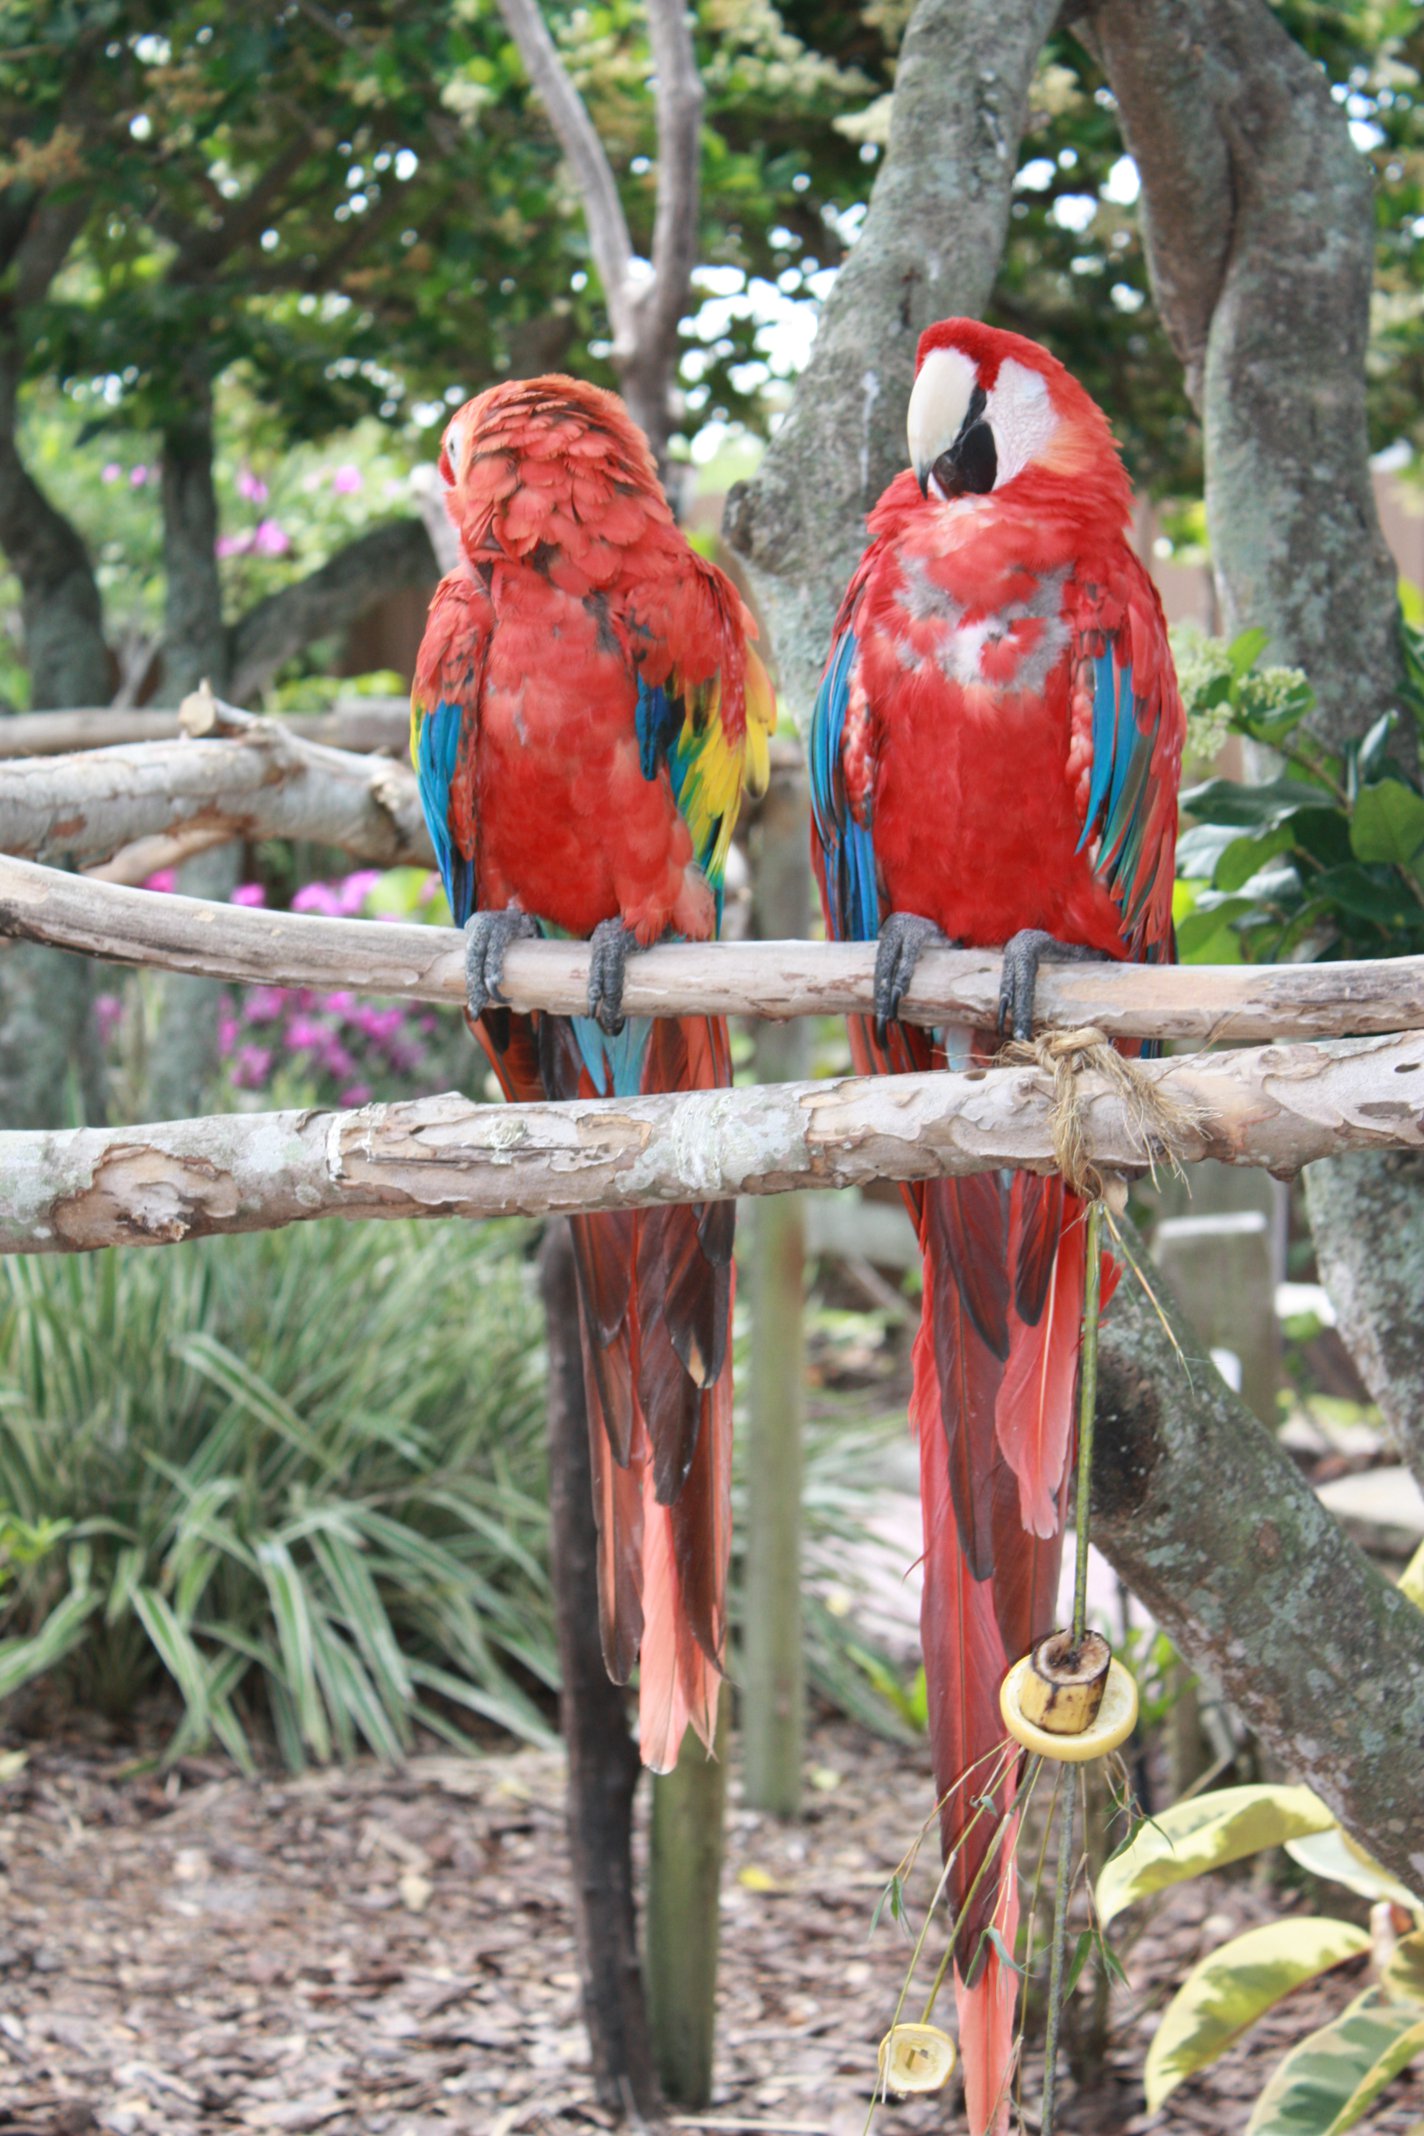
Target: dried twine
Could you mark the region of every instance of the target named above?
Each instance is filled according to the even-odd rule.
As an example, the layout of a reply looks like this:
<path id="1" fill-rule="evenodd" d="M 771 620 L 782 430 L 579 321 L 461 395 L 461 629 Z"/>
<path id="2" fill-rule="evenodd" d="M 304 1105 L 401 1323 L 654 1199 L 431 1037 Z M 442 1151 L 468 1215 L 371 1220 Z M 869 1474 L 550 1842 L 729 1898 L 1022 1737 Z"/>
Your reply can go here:
<path id="1" fill-rule="evenodd" d="M 1098 1077 L 1121 1106 L 1128 1137 L 1155 1178 L 1157 1162 L 1164 1160 L 1179 1171 L 1181 1159 L 1201 1137 L 1204 1112 L 1195 1102 L 1178 1098 L 1138 1060 L 1122 1055 L 1099 1027 L 1088 1026 L 1043 1035 L 1030 1041 L 1011 1041 L 997 1056 L 1004 1064 L 1036 1066 L 1054 1081 L 1050 1124 L 1055 1161 L 1069 1189 L 1089 1201 L 1102 1199 L 1107 1189 L 1103 1175 L 1088 1155 L 1088 1121 L 1093 1095 L 1082 1086 L 1084 1074 Z"/>

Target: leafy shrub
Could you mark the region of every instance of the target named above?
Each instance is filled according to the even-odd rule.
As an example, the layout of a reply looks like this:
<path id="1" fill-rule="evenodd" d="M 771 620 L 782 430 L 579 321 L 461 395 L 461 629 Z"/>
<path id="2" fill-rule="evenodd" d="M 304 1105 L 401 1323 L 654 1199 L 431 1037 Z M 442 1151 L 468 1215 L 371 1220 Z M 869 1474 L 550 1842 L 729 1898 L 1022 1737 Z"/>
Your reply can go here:
<path id="1" fill-rule="evenodd" d="M 530 1740 L 548 1737 L 546 1713 L 531 1691 L 556 1680 L 546 1563 L 540 1326 L 519 1226 L 323 1224 L 175 1249 L 9 1261 L 0 1266 L 0 1504 L 16 1522 L 69 1524 L 63 1549 L 14 1566 L 0 1608 L 0 1691 L 57 1669 L 76 1696 L 119 1714 L 168 1676 L 185 1701 L 173 1753 L 217 1737 L 240 1763 L 251 1764 L 248 1726 L 266 1716 L 291 1767 L 363 1744 L 388 1757 L 407 1746 L 415 1719 L 458 1740 L 450 1709 L 461 1706 Z"/>
<path id="2" fill-rule="evenodd" d="M 1307 677 L 1294 669 L 1258 667 L 1267 634 L 1251 630 L 1227 648 L 1204 647 L 1180 665 L 1190 713 L 1279 754 L 1286 768 L 1259 785 L 1214 778 L 1184 792 L 1181 803 L 1193 822 L 1178 844 L 1178 948 L 1185 961 L 1276 961 L 1396 955 L 1424 951 L 1424 794 L 1416 724 L 1391 710 L 1341 752 L 1330 750 L 1302 725 L 1315 703 Z"/>

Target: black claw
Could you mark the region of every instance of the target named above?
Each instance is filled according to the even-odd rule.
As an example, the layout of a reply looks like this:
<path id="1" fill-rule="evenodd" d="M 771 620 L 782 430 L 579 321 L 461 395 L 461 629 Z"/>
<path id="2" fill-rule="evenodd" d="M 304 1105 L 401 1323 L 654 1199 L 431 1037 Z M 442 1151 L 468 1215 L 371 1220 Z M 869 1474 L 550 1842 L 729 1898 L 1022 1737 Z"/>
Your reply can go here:
<path id="1" fill-rule="evenodd" d="M 615 917 L 598 924 L 590 938 L 591 954 L 587 1008 L 607 1037 L 616 1038 L 623 1030 L 622 1000 L 628 955 L 637 946 L 635 933 Z"/>
<path id="2" fill-rule="evenodd" d="M 1104 953 L 1080 944 L 1064 942 L 1040 929 L 1024 929 L 1012 937 L 1003 950 L 997 1031 L 1002 1039 L 1007 1025 L 1014 1041 L 1027 1041 L 1032 1037 L 1038 970 L 1043 962 L 1105 961 Z"/>
<path id="3" fill-rule="evenodd" d="M 465 964 L 468 1013 L 476 1020 L 489 1005 L 506 1006 L 501 988 L 505 955 L 513 940 L 538 936 L 537 921 L 512 906 L 503 910 L 476 912 L 465 924 L 466 945 Z"/>
<path id="4" fill-rule="evenodd" d="M 874 980 L 875 1031 L 878 1045 L 885 1045 L 888 1024 L 897 1020 L 920 957 L 930 945 L 951 946 L 939 928 L 927 918 L 911 913 L 891 912 L 882 923 L 878 940 Z"/>

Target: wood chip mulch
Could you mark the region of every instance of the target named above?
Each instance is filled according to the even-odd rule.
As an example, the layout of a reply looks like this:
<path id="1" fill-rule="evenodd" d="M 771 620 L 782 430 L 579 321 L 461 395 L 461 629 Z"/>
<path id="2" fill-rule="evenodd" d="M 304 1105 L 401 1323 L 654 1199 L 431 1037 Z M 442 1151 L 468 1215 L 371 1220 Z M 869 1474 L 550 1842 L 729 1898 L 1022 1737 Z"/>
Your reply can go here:
<path id="1" fill-rule="evenodd" d="M 0 2131 L 5 2136 L 188 2136 L 195 2131 L 360 2132 L 364 2136 L 570 2136 L 615 2125 L 592 2097 L 567 1900 L 560 1759 L 524 1750 L 476 1761 L 424 1754 L 394 1773 L 374 1765 L 248 1782 L 211 1762 L 187 1761 L 168 1777 L 135 1772 L 112 1752 L 62 1741 L 38 1750 L 0 1792 Z M 909 1944 L 887 1915 L 869 1938 L 874 1903 L 929 1807 L 928 1760 L 839 1723 L 818 1729 L 809 1750 L 808 1818 L 791 1828 L 734 1805 L 730 1815 L 716 2093 L 705 2114 L 670 2117 L 672 2127 L 726 2136 L 862 2136 L 878 2039 L 891 2017 Z M 1209 2074 L 1180 2089 L 1161 2116 L 1144 2115 L 1139 2070 L 1156 2011 L 1191 1964 L 1222 1937 L 1304 1899 L 1271 1899 L 1244 1881 L 1213 1881 L 1159 1900 L 1128 1958 L 1133 1994 L 1116 1990 L 1105 2077 L 1090 2096 L 1067 2085 L 1059 2127 L 1091 2136 L 1241 2130 L 1253 2096 L 1283 2049 L 1359 1992 L 1358 1966 L 1293 1999 Z M 877 2136 L 916 2136 L 964 2125 L 953 2094 L 881 2107 Z M 1424 2085 L 1399 2081 L 1364 2126 L 1374 2136 L 1403 2136 L 1424 2114 Z M 1039 2076 L 1031 2065 L 1026 2087 L 1032 2129 Z"/>

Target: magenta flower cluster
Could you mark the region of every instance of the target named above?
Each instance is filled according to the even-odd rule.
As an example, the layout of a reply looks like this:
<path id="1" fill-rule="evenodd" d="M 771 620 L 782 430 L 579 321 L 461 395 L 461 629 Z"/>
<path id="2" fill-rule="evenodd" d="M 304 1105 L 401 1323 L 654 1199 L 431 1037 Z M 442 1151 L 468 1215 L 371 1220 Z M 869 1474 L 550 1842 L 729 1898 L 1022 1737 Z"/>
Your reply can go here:
<path id="1" fill-rule="evenodd" d="M 322 1094 L 347 1107 L 369 1103 L 380 1084 L 412 1078 L 425 1060 L 426 1040 L 436 1027 L 431 1012 L 413 1012 L 398 1004 L 380 1008 L 345 989 L 324 993 L 308 988 L 288 990 L 257 986 L 223 1003 L 219 1026 L 220 1050 L 235 1089 L 254 1091 L 265 1089 L 283 1064 L 317 1083 Z"/>
<path id="2" fill-rule="evenodd" d="M 438 1023 L 433 1013 L 400 1003 L 379 1007 L 347 989 L 328 991 L 255 986 L 222 1000 L 218 1032 L 220 1054 L 234 1090 L 263 1092 L 283 1068 L 316 1085 L 318 1101 L 349 1107 L 368 1103 L 377 1095 L 407 1095 L 424 1062 Z M 362 869 L 336 880 L 306 884 L 292 898 L 292 910 L 340 918 L 358 917 L 382 878 L 380 870 Z M 104 994 L 93 1005 L 100 1043 L 116 1039 L 124 1016 L 120 997 Z M 255 908 L 266 905 L 265 887 L 255 882 L 238 885 L 231 902 Z M 175 871 L 163 869 L 147 879 L 144 888 L 164 893 L 176 887 Z"/>

